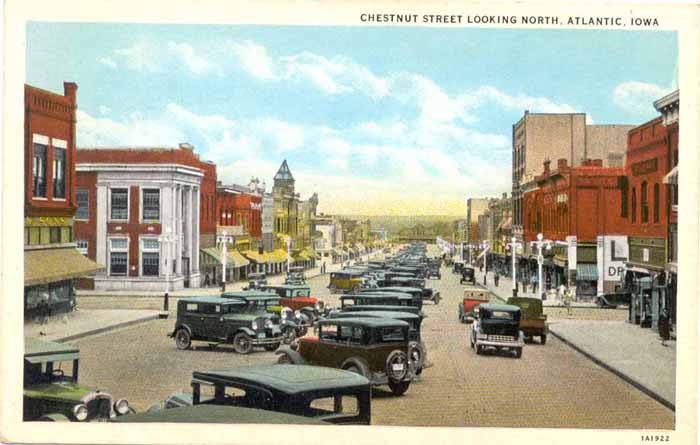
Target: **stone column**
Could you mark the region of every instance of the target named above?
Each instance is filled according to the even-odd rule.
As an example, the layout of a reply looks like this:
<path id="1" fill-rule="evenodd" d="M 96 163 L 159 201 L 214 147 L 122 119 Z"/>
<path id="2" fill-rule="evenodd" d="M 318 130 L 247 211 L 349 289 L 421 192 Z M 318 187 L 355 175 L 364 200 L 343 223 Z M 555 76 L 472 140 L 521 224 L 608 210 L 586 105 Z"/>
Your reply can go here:
<path id="1" fill-rule="evenodd" d="M 95 260 L 97 263 L 105 266 L 104 272 L 99 273 L 102 275 L 107 275 L 109 269 L 108 260 L 108 250 L 106 234 L 107 230 L 107 224 L 109 208 L 108 203 L 108 187 L 103 184 L 98 184 L 97 188 L 96 209 L 96 230 L 95 239 L 96 255 Z"/>
<path id="2" fill-rule="evenodd" d="M 200 216 L 200 210 L 199 187 L 192 187 L 191 191 L 192 227 L 193 242 L 192 245 L 192 269 L 194 273 L 199 273 L 200 230 L 199 224 Z"/>
<path id="3" fill-rule="evenodd" d="M 192 187 L 188 185 L 185 189 L 185 244 L 186 246 L 184 254 L 189 258 L 189 269 L 182 272 L 188 275 L 191 275 L 193 268 L 193 257 L 195 254 L 193 247 L 192 215 L 192 207 L 193 203 L 192 196 Z"/>
<path id="4" fill-rule="evenodd" d="M 161 187 L 161 233 L 166 235 L 168 227 L 173 231 L 173 213 L 172 202 L 173 190 L 172 185 Z M 169 276 L 172 277 L 172 256 L 175 249 L 171 242 L 170 245 L 161 245 L 161 264 L 162 276 L 165 277 L 165 268 L 168 267 L 170 268 L 168 272 Z M 166 256 L 169 257 L 169 261 L 166 266 Z"/>

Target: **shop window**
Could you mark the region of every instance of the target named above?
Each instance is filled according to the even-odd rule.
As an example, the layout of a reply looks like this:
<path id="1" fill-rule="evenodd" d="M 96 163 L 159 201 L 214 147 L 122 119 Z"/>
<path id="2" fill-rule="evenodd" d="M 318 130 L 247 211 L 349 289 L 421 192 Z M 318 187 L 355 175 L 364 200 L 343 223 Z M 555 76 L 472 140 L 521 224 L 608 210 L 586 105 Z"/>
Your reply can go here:
<path id="1" fill-rule="evenodd" d="M 63 148 L 53 147 L 53 197 L 63 199 L 65 198 L 65 166 L 66 150 Z"/>
<path id="2" fill-rule="evenodd" d="M 89 195 L 88 190 L 82 189 L 76 189 L 76 201 L 77 207 L 75 217 L 76 220 L 88 220 L 89 216 Z"/>
<path id="3" fill-rule="evenodd" d="M 640 219 L 641 223 L 648 223 L 648 199 L 647 182 L 645 181 L 641 183 L 640 194 L 640 203 L 641 217 Z"/>
<path id="4" fill-rule="evenodd" d="M 43 144 L 33 143 L 33 197 L 46 197 L 46 174 L 47 152 L 47 146 Z"/>
<path id="5" fill-rule="evenodd" d="M 637 204 L 636 189 L 634 186 L 631 190 L 631 219 L 632 223 L 636 223 L 637 211 Z"/>
<path id="6" fill-rule="evenodd" d="M 143 220 L 154 221 L 158 221 L 160 218 L 160 189 L 143 189 L 143 206 L 142 210 Z"/>
<path id="7" fill-rule="evenodd" d="M 653 206 L 653 217 L 654 223 L 659 223 L 660 219 L 660 185 L 655 182 L 653 190 L 653 197 L 654 201 Z"/>
<path id="8" fill-rule="evenodd" d="M 66 226 L 60 228 L 61 233 L 60 238 L 61 236 L 61 243 L 70 243 L 73 241 L 72 236 L 72 227 Z"/>
<path id="9" fill-rule="evenodd" d="M 52 244 L 60 243 L 61 241 L 61 234 L 60 227 L 50 227 L 49 230 L 50 237 L 49 242 Z"/>
<path id="10" fill-rule="evenodd" d="M 110 219 L 115 220 L 128 220 L 128 189 L 125 188 L 121 189 L 110 189 L 111 197 L 111 208 Z"/>
<path id="11" fill-rule="evenodd" d="M 85 256 L 88 256 L 88 241 L 86 240 L 76 240 L 76 248 L 79 252 L 80 253 Z"/>

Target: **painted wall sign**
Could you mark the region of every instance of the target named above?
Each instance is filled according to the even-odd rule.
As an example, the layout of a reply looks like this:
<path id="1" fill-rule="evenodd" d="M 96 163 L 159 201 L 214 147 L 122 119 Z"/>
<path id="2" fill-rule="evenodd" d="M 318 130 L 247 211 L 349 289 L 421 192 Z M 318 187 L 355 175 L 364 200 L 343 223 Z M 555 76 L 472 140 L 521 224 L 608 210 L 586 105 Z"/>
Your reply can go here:
<path id="1" fill-rule="evenodd" d="M 607 236 L 607 235 L 597 237 L 597 258 L 598 280 L 597 286 L 598 294 L 605 294 L 605 282 L 619 282 L 625 270 L 625 263 L 629 257 L 629 248 L 628 237 L 623 235 Z"/>

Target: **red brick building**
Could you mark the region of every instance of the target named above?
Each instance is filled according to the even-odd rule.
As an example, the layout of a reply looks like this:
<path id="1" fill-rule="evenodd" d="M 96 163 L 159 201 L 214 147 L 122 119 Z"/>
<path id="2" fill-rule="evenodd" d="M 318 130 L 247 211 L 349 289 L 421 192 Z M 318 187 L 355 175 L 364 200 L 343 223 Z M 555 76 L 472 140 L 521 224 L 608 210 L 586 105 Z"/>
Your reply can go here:
<path id="1" fill-rule="evenodd" d="M 545 161 L 543 174 L 535 177 L 537 188 L 523 194 L 524 222 L 524 238 L 527 243 L 536 240 L 538 233 L 542 233 L 545 239 L 563 242 L 570 236 L 575 236 L 577 240 L 576 253 L 576 282 L 578 295 L 595 295 L 598 285 L 597 245 L 599 236 L 621 235 L 625 233 L 626 221 L 623 211 L 624 201 L 620 186 L 624 169 L 620 167 L 602 167 L 602 160 L 585 160 L 580 166 L 570 167 L 565 159 L 559 159 L 556 170 L 550 170 L 550 161 Z M 569 268 L 567 247 L 559 245 L 552 248 L 547 254 L 546 265 L 549 287 L 555 287 L 566 280 L 566 272 Z M 536 269 L 536 261 L 531 261 L 530 269 Z"/>
<path id="2" fill-rule="evenodd" d="M 262 194 L 247 187 L 236 185 L 220 186 L 217 190 L 217 208 L 218 224 L 221 226 L 242 226 L 244 232 L 248 234 L 253 240 L 260 241 L 262 237 Z"/>
<path id="3" fill-rule="evenodd" d="M 199 270 L 200 250 L 215 244 L 216 228 L 216 165 L 200 160 L 190 144 L 181 144 L 178 148 L 149 148 L 145 149 L 123 148 L 82 149 L 77 150 L 76 238 L 89 257 L 107 265 L 105 272 L 94 277 L 93 283 L 96 289 L 164 290 L 166 285 L 173 290 L 185 287 L 200 287 L 201 275 Z"/>
<path id="4" fill-rule="evenodd" d="M 75 306 L 74 279 L 97 270 L 101 267 L 87 259 L 76 250 L 73 233 L 73 218 L 77 207 L 75 191 L 76 178 L 75 167 L 75 119 L 77 84 L 65 81 L 63 96 L 25 84 L 25 172 L 25 204 L 24 208 L 25 220 L 24 260 L 25 272 L 25 316 L 31 316 L 44 301 L 55 310 L 60 311 L 72 310 Z"/>

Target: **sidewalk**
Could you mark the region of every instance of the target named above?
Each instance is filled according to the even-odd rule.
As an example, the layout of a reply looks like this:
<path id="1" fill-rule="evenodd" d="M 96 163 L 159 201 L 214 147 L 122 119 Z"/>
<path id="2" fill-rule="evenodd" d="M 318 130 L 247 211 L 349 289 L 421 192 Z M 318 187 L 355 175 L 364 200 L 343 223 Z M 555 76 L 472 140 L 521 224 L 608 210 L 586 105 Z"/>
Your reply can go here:
<path id="1" fill-rule="evenodd" d="M 556 319 L 549 322 L 550 333 L 600 366 L 612 372 L 670 409 L 675 410 L 676 341 L 668 341 L 666 346 L 662 346 L 657 333 L 623 321 L 581 320 Z M 505 301 L 512 296 L 512 286 L 510 278 L 500 277 L 498 288 L 493 281 L 493 273 L 489 272 L 487 279 L 487 286 L 490 291 Z M 553 296 L 549 296 L 544 302 L 545 307 L 560 306 L 564 304 Z M 572 302 L 572 308 L 596 308 L 595 304 L 587 302 Z M 520 286 L 518 296 L 537 297 L 536 293 L 524 292 Z M 476 268 L 477 283 L 483 285 L 483 273 Z"/>
<path id="2" fill-rule="evenodd" d="M 33 321 L 25 322 L 24 329 L 24 337 L 32 337 L 51 341 L 64 342 L 84 337 L 159 318 L 160 311 L 151 310 L 111 309 L 88 310 L 79 308 L 72 312 L 52 316 L 47 324 L 41 325 Z"/>
<path id="3" fill-rule="evenodd" d="M 77 297 L 86 296 L 112 296 L 135 297 L 163 297 L 164 291 L 135 291 L 131 290 L 117 291 L 87 290 L 76 290 Z M 219 285 L 207 287 L 191 288 L 168 292 L 170 297 L 178 297 L 214 295 L 218 295 L 221 293 Z M 225 285 L 227 291 L 241 290 L 248 285 L 248 280 L 243 281 L 229 282 Z M 268 283 L 273 285 L 285 283 L 286 273 L 268 276 Z M 320 276 L 320 264 L 315 267 L 305 271 L 306 278 L 309 279 Z M 327 268 L 326 275 L 332 272 L 338 271 L 342 269 L 342 263 L 331 264 L 326 262 Z M 360 258 L 364 261 L 382 254 L 380 250 L 373 253 L 362 255 Z M 355 264 L 357 260 L 352 260 L 350 264 Z"/>

